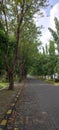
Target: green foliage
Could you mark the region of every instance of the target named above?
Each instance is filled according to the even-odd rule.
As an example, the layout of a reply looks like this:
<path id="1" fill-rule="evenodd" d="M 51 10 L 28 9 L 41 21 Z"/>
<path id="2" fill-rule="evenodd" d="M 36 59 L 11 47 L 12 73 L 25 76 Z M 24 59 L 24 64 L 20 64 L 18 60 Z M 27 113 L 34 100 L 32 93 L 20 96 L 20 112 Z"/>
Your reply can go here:
<path id="1" fill-rule="evenodd" d="M 1 27 L 0 30 L 0 72 L 1 74 L 3 70 L 4 73 L 5 65 L 5 59 L 4 58 L 6 51 L 7 44 L 8 38 L 7 38 L 3 29 L 3 27 Z"/>
<path id="2" fill-rule="evenodd" d="M 58 55 L 56 64 L 55 69 L 55 74 L 56 72 L 59 76 L 59 57 Z"/>
<path id="3" fill-rule="evenodd" d="M 46 76 L 46 75 L 50 75 L 52 77 L 52 75 L 55 73 L 55 67 L 56 67 L 57 60 L 58 58 L 57 58 L 57 55 L 55 54 L 55 44 L 54 41 L 51 40 L 49 41 L 49 48 L 47 48 L 47 44 L 45 49 L 44 48 L 42 48 L 43 49 L 43 53 L 38 53 L 38 55 L 34 58 L 33 63 L 31 67 L 31 71 L 30 74 L 33 74 L 34 75 Z M 46 49 L 47 49 L 47 50 Z M 46 50 L 46 51 L 45 50 Z"/>
<path id="4" fill-rule="evenodd" d="M 54 41 L 50 40 L 49 43 L 49 54 L 50 56 L 54 56 L 55 54 L 55 45 Z"/>
<path id="5" fill-rule="evenodd" d="M 55 17 L 54 21 L 55 19 L 55 25 L 56 31 L 55 31 L 50 28 L 49 29 L 52 34 L 54 40 L 57 46 L 57 48 L 56 48 L 58 52 L 58 56 L 57 54 L 56 58 L 57 56 L 56 61 L 55 68 L 54 69 L 55 73 L 59 74 L 59 22 L 57 18 Z"/>
<path id="6" fill-rule="evenodd" d="M 8 49 L 8 60 L 10 67 L 11 65 L 11 64 L 13 56 L 13 51 L 15 44 L 15 38 L 11 37 L 8 37 L 5 33 L 2 27 L 0 30 L 0 69 L 2 72 L 6 72 L 3 70 L 6 70 L 5 60 L 5 56 L 7 52 L 7 47 Z"/>
<path id="7" fill-rule="evenodd" d="M 0 27 L 3 29 L 0 29 L 1 30 L 0 32 L 1 48 L 1 64 L 2 62 L 2 58 L 4 63 L 6 60 L 5 68 L 7 68 L 8 72 L 9 80 L 10 82 L 10 74 L 12 77 L 12 72 L 14 72 L 15 65 L 17 61 L 17 57 L 19 61 L 20 66 L 21 64 L 22 66 L 23 73 L 27 74 L 28 67 L 32 65 L 33 61 L 37 55 L 38 54 L 38 50 L 37 47 L 36 42 L 38 43 L 37 41 L 38 31 L 35 25 L 34 23 L 33 25 L 33 20 L 32 20 L 34 15 L 38 10 L 40 13 L 40 8 L 44 6 L 45 6 L 47 0 L 42 0 L 44 1 L 40 0 L 11 0 L 11 2 L 7 0 L 6 1 L 2 1 L 0 2 L 1 4 L 0 8 L 1 12 L 0 13 L 1 21 L 3 24 L 4 25 Z M 19 46 L 19 51 L 20 51 L 18 56 L 18 48 Z M 41 34 L 40 29 L 39 30 L 39 34 Z M 14 38 L 14 39 L 10 37 L 11 36 L 15 37 Z M 34 49 L 34 53 L 33 51 Z M 4 58 L 5 56 L 5 60 Z M 20 68 L 21 70 L 21 67 Z M 11 74 L 10 73 L 11 71 Z"/>
<path id="8" fill-rule="evenodd" d="M 37 56 L 38 52 L 37 46 L 40 45 L 40 41 L 39 44 L 37 40 L 38 31 L 34 23 L 33 22 L 32 20 L 31 22 L 22 26 L 23 30 L 22 28 L 23 32 L 22 30 L 20 39 L 19 48 L 19 60 L 18 58 L 19 61 L 18 62 L 20 66 L 22 66 L 22 71 L 26 71 L 26 74 L 29 72 L 32 65 L 35 59 L 33 59 Z M 21 70 L 21 67 L 19 67 L 20 68 Z"/>
<path id="9" fill-rule="evenodd" d="M 59 22 L 57 18 L 53 19 L 55 20 L 55 23 L 56 31 L 52 30 L 54 29 L 49 28 L 49 30 L 51 33 L 55 42 L 57 46 L 58 54 L 59 52 Z"/>
<path id="10" fill-rule="evenodd" d="M 8 39 L 3 31 L 4 30 L 0 30 L 0 53 L 5 53 L 6 51 Z"/>
<path id="11" fill-rule="evenodd" d="M 0 82 L 0 89 L 4 88 L 8 86 L 8 83 L 4 82 L 6 83 Z"/>
<path id="12" fill-rule="evenodd" d="M 8 63 L 10 66 L 11 68 L 12 66 L 13 57 L 14 49 L 16 42 L 14 37 L 9 37 L 8 40 Z"/>

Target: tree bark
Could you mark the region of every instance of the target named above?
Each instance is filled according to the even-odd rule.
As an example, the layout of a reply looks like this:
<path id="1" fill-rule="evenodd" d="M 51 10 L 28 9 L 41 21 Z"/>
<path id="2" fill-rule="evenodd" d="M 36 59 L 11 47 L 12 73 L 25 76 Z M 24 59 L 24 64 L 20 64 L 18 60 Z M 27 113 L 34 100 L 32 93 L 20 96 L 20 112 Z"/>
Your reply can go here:
<path id="1" fill-rule="evenodd" d="M 19 82 L 23 80 L 22 70 L 23 66 L 22 68 L 23 65 L 21 64 L 20 66 L 20 63 L 18 68 L 19 70 L 18 77 L 19 75 Z"/>
<path id="2" fill-rule="evenodd" d="M 14 76 L 12 71 L 10 71 L 8 75 L 9 77 L 9 88 L 7 89 L 12 90 L 14 89 Z"/>

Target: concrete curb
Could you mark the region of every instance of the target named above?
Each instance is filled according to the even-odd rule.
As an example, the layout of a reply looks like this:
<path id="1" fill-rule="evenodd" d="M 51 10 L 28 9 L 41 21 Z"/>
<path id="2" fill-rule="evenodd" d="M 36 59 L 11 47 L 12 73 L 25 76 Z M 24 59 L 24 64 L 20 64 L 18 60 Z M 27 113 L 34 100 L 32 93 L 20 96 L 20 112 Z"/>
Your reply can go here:
<path id="1" fill-rule="evenodd" d="M 13 102 L 11 104 L 8 110 L 5 115 L 0 124 L 0 130 L 7 130 L 7 126 L 8 120 L 10 117 L 12 113 L 15 108 L 16 102 L 17 104 L 18 99 L 21 94 L 22 91 L 24 87 L 24 85 L 23 85 L 20 90 L 16 95 Z M 14 128 L 14 130 L 18 130 L 18 128 Z"/>

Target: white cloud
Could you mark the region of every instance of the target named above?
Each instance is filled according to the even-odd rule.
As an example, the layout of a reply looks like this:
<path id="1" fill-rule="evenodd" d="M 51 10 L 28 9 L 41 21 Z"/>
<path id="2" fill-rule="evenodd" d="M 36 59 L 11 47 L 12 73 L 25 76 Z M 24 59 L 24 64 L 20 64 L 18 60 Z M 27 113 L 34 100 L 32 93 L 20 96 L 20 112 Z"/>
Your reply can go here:
<path id="1" fill-rule="evenodd" d="M 48 42 L 51 37 L 51 32 L 50 34 L 49 30 L 46 30 L 43 34 L 43 35 L 40 39 L 42 42 L 43 43 L 45 44 L 43 45 L 48 44 Z"/>
<path id="2" fill-rule="evenodd" d="M 37 12 L 34 16 L 34 22 L 35 22 L 37 26 L 43 25 L 43 27 L 46 23 L 47 19 L 46 18 L 46 14 L 45 10 L 42 9 L 41 11 L 42 15 L 40 15 L 40 12 Z M 43 21 L 44 21 L 44 22 L 43 23 Z"/>
<path id="3" fill-rule="evenodd" d="M 51 34 L 48 29 L 48 27 L 52 27 L 50 28 L 55 29 L 54 17 L 55 18 L 56 16 L 59 20 L 59 2 L 53 6 L 50 11 L 50 15 L 48 18 L 46 13 L 45 10 L 41 10 L 43 13 L 44 17 L 40 17 L 39 11 L 35 16 L 34 22 L 35 21 L 37 26 L 43 25 L 44 27 L 44 29 L 42 29 L 42 37 L 40 38 L 43 43 L 43 44 L 48 43 L 49 39 L 51 38 Z"/>
<path id="4" fill-rule="evenodd" d="M 50 32 L 49 34 L 48 28 L 50 24 L 49 21 L 49 17 L 47 17 L 45 10 L 41 10 L 41 12 L 42 12 L 44 17 L 40 16 L 40 15 L 39 11 L 36 15 L 35 13 L 34 20 L 35 24 L 36 22 L 36 26 L 40 26 L 43 25 L 43 27 L 41 31 L 42 31 L 42 35 L 40 39 L 43 43 L 47 43 L 47 38 L 50 37 Z"/>

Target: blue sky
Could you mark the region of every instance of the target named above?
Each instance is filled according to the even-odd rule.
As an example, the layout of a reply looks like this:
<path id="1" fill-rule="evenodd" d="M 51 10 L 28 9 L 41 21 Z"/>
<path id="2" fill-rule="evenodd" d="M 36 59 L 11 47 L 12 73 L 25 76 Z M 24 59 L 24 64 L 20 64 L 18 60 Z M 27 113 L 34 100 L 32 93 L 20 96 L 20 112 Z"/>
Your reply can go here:
<path id="1" fill-rule="evenodd" d="M 46 9 L 47 16 L 48 15 L 50 15 L 50 10 L 55 4 L 59 2 L 59 0 L 49 0 L 49 5 Z"/>
<path id="2" fill-rule="evenodd" d="M 42 42 L 44 47 L 45 44 L 48 44 L 50 38 L 51 39 L 52 38 L 51 34 L 48 29 L 48 27 L 50 27 L 54 30 L 55 30 L 54 17 L 57 17 L 59 21 L 59 0 L 49 0 L 49 6 L 46 8 L 41 9 L 41 13 L 42 11 L 44 15 L 44 17 L 41 17 L 39 13 L 39 12 L 35 15 L 35 19 L 34 20 L 37 26 L 39 26 L 43 25 L 44 28 L 42 30 L 42 35 L 40 39 Z"/>

